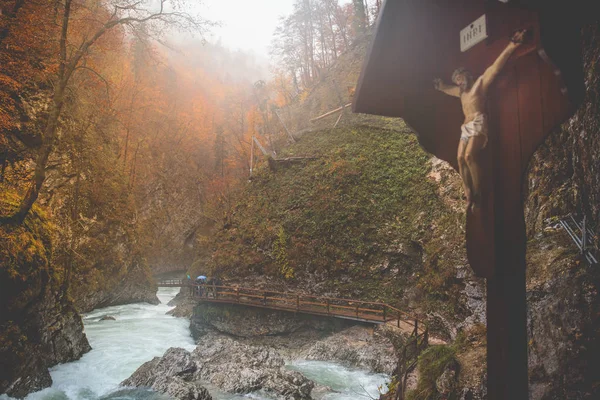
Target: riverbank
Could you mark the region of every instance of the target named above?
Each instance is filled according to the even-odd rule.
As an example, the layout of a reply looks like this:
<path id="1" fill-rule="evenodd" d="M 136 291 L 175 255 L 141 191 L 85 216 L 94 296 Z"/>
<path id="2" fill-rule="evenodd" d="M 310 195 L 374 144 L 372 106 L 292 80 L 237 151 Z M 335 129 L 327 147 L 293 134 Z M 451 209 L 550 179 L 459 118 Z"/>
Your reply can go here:
<path id="1" fill-rule="evenodd" d="M 205 336 L 203 341 L 196 344 L 191 336 L 188 319 L 174 317 L 167 314 L 174 307 L 166 305 L 180 289 L 174 288 L 160 288 L 157 294 L 162 304 L 156 305 L 143 303 L 106 307 L 83 315 L 83 322 L 92 350 L 77 361 L 58 365 L 49 369 L 53 382 L 51 387 L 29 395 L 26 400 L 95 400 L 99 399 L 152 400 L 165 399 L 164 395 L 141 388 L 120 387 L 120 383 L 131 375 L 141 365 L 154 357 L 162 357 L 170 347 L 177 347 L 190 354 L 198 348 L 205 354 L 220 346 L 227 353 L 242 355 L 234 349 L 247 349 L 260 352 L 258 340 L 254 345 L 241 339 Z M 350 368 L 339 363 L 309 360 L 291 359 L 292 352 L 280 354 L 278 350 L 270 349 L 272 360 L 280 364 L 283 375 L 298 376 L 313 386 L 311 397 L 315 399 L 323 398 L 341 400 L 348 400 L 363 396 L 366 390 L 375 399 L 378 395 L 380 386 L 384 387 L 389 378 L 388 374 L 372 373 L 364 369 Z M 254 386 L 249 393 L 227 393 L 221 386 L 204 379 L 198 384 L 207 389 L 214 400 L 254 399 L 269 400 L 277 397 Z M 235 358 L 233 362 L 221 364 L 221 368 L 243 369 L 259 371 L 255 366 L 261 362 L 255 357 L 246 357 L 247 364 L 244 368 Z M 282 338 L 275 336 L 262 338 L 267 344 L 271 339 L 283 349 Z M 9 400 L 8 396 L 0 394 L 0 400 Z"/>
<path id="2" fill-rule="evenodd" d="M 277 399 L 356 399 L 357 389 L 360 397 L 368 393 L 370 397 L 376 398 L 387 389 L 386 383 L 396 366 L 397 358 L 389 331 L 350 321 L 233 305 L 196 303 L 182 294 L 168 304 L 179 304 L 168 313 L 190 317 L 190 328 L 198 346 L 192 351 L 180 348 L 170 348 L 165 354 L 145 363 L 129 378 L 122 383 L 126 386 L 148 387 L 181 400 L 204 398 L 203 386 L 215 387 L 223 392 L 250 395 L 254 398 Z M 339 376 L 358 375 L 364 376 L 364 382 L 354 382 L 354 386 L 339 390 L 330 385 Z M 304 372 L 317 378 L 308 378 Z M 334 386 L 345 385 L 338 382 Z M 322 382 L 321 378 L 330 376 Z"/>

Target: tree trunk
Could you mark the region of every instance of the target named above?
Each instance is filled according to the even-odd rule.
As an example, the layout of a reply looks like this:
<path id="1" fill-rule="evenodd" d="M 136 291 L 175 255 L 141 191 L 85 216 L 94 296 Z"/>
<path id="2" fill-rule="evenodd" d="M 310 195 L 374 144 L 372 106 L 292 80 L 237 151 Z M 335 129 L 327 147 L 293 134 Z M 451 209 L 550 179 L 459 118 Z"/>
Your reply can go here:
<path id="1" fill-rule="evenodd" d="M 75 232 L 78 228 L 77 220 L 79 211 L 79 205 L 81 173 L 81 152 L 78 156 L 77 175 L 75 185 L 75 190 L 72 209 L 71 207 L 71 236 L 69 242 L 69 252 L 67 260 L 67 268 L 65 280 L 63 283 L 63 289 L 65 293 L 69 293 L 72 276 L 75 250 L 75 240 L 78 235 Z"/>
<path id="2" fill-rule="evenodd" d="M 43 142 L 36 159 L 36 163 L 33 180 L 32 180 L 24 198 L 21 203 L 17 212 L 11 216 L 3 218 L 0 222 L 15 224 L 20 224 L 23 222 L 39 195 L 40 190 L 45 180 L 46 174 L 46 166 L 50 155 L 54 147 L 58 125 L 58 120 L 64 104 L 64 86 L 67 85 L 63 82 L 59 82 L 59 86 L 55 94 L 52 107 L 44 132 Z"/>
<path id="3" fill-rule="evenodd" d="M 330 32 L 331 32 L 332 40 L 333 59 L 336 60 L 338 55 L 337 50 L 336 36 L 335 32 L 331 15 L 331 9 L 330 11 L 328 6 L 327 15 Z"/>
<path id="4" fill-rule="evenodd" d="M 70 15 L 70 9 L 72 0 L 66 0 L 65 3 L 61 30 L 60 45 L 60 62 L 58 76 L 54 92 L 52 106 L 44 130 L 44 134 L 42 140 L 42 144 L 37 157 L 33 180 L 30 184 L 25 196 L 21 203 L 17 212 L 11 216 L 0 218 L 0 223 L 21 224 L 24 220 L 38 197 L 46 176 L 46 166 L 56 140 L 56 132 L 58 128 L 58 124 L 64 103 L 64 96 L 66 87 L 69 79 L 75 67 L 72 65 L 67 66 L 67 40 L 68 26 Z"/>
<path id="5" fill-rule="evenodd" d="M 365 31 L 366 25 L 366 14 L 364 5 L 363 0 L 353 0 L 354 14 L 353 28 L 357 37 L 362 35 Z"/>

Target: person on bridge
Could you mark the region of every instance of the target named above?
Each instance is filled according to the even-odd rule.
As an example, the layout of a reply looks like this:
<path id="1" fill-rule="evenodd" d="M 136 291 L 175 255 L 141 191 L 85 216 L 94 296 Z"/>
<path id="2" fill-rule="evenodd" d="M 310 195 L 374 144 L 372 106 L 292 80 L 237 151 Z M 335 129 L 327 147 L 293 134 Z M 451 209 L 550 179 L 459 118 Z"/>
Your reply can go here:
<path id="1" fill-rule="evenodd" d="M 487 68 L 483 75 L 475 80 L 471 72 L 462 67 L 455 70 L 452 76 L 453 85 L 447 85 L 439 78 L 434 79 L 434 88 L 448 95 L 460 98 L 465 119 L 461 129 L 461 136 L 459 142 L 457 159 L 460 174 L 462 178 L 467 202 L 467 210 L 472 212 L 479 208 L 481 199 L 481 182 L 482 170 L 479 158 L 480 153 L 488 143 L 488 118 L 486 107 L 488 92 L 492 84 L 516 49 L 522 44 L 527 30 L 522 30 L 513 34 L 509 44 L 491 66 Z"/>

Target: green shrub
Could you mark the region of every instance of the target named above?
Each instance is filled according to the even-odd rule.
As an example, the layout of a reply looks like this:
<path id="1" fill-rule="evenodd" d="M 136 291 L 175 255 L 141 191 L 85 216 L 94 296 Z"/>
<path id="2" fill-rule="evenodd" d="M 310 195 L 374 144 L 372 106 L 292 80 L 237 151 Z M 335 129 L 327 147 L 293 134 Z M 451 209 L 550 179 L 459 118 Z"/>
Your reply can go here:
<path id="1" fill-rule="evenodd" d="M 427 348 L 418 358 L 418 364 L 419 378 L 416 389 L 407 393 L 407 400 L 434 400 L 439 398 L 439 394 L 436 388 L 436 379 L 441 376 L 447 366 L 452 363 L 456 363 L 456 351 L 453 346 L 441 345 L 435 345 Z"/>

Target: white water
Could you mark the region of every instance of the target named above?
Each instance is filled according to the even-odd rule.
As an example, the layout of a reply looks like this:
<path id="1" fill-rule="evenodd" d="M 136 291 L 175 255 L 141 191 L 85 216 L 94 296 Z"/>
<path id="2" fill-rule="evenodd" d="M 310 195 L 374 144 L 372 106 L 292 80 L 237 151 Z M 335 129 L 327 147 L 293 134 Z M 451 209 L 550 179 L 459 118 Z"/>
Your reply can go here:
<path id="1" fill-rule="evenodd" d="M 297 361 L 288 366 L 288 368 L 301 372 L 308 378 L 322 385 L 328 386 L 336 392 L 324 395 L 323 399 L 330 400 L 347 400 L 370 399 L 378 399 L 380 392 L 383 393 L 387 392 L 387 388 L 386 383 L 389 382 L 389 376 L 384 374 L 374 374 L 359 370 L 346 368 L 340 365 L 328 362 L 318 361 Z"/>
<path id="2" fill-rule="evenodd" d="M 53 381 L 52 387 L 30 395 L 25 400 L 165 400 L 166 396 L 140 389 L 119 389 L 118 384 L 127 378 L 143 363 L 163 354 L 169 347 L 181 347 L 190 351 L 194 349 L 195 345 L 189 330 L 189 321 L 184 318 L 177 318 L 164 314 L 172 308 L 166 305 L 178 292 L 179 288 L 159 288 L 158 296 L 162 304 L 156 306 L 145 303 L 141 303 L 97 309 L 83 316 L 85 332 L 92 348 L 80 360 L 55 366 L 50 371 Z M 378 398 L 378 388 L 389 380 L 389 376 L 348 369 L 333 363 L 309 361 L 297 361 L 287 367 L 299 371 L 317 383 L 331 387 L 336 393 L 328 393 L 322 398 L 328 400 L 355 400 L 373 398 Z M 210 386 L 206 385 L 215 400 L 252 399 L 269 399 L 260 394 L 238 395 L 223 393 Z M 116 320 L 98 321 L 105 315 L 112 315 Z M 0 395 L 0 400 L 10 399 L 5 395 Z"/>

